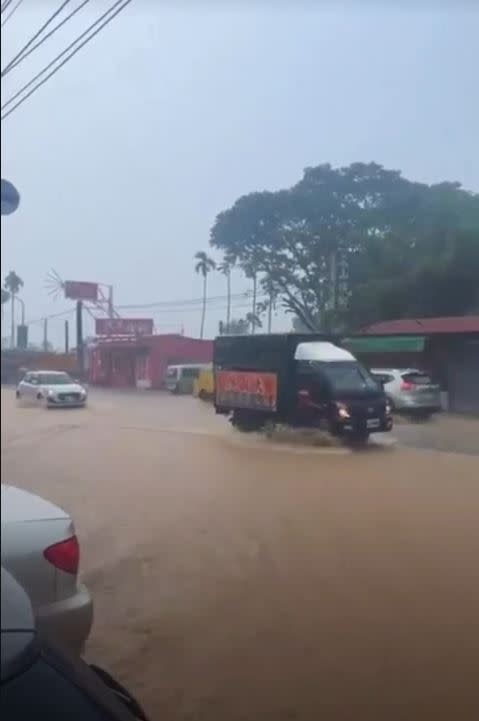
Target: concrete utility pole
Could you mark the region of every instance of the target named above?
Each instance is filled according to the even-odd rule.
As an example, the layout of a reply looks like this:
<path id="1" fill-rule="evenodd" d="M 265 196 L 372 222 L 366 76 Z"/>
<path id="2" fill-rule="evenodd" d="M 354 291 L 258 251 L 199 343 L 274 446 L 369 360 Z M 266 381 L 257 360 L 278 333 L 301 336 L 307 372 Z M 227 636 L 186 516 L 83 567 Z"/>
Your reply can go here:
<path id="1" fill-rule="evenodd" d="M 48 321 L 45 317 L 44 321 L 43 334 L 43 348 L 44 352 L 48 352 Z"/>
<path id="2" fill-rule="evenodd" d="M 68 356 L 69 350 L 69 324 L 68 320 L 65 320 L 65 354 L 67 354 Z"/>
<path id="3" fill-rule="evenodd" d="M 82 374 L 84 370 L 83 324 L 83 302 L 79 299 L 76 304 L 76 333 L 77 357 L 78 371 Z"/>
<path id="4" fill-rule="evenodd" d="M 21 304 L 21 325 L 25 325 L 25 304 L 23 300 L 23 299 L 18 296 L 14 295 L 13 298 Z"/>

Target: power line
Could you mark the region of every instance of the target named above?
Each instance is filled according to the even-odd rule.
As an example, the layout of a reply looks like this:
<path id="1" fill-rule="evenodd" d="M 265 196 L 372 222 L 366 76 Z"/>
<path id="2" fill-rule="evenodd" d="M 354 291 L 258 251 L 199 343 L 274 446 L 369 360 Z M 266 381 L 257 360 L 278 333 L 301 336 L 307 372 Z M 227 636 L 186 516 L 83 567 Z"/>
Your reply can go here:
<path id="1" fill-rule="evenodd" d="M 27 322 L 26 325 L 31 325 L 44 322 L 46 320 L 58 318 L 75 313 L 77 308 L 73 307 L 68 310 L 53 314 L 41 317 Z"/>
<path id="2" fill-rule="evenodd" d="M 3 77 L 8 74 L 11 70 L 17 66 L 54 34 L 82 9 L 91 0 L 84 0 L 61 21 L 54 27 L 36 43 L 29 48 L 26 52 L 21 52 L 19 56 L 11 61 L 2 72 L 1 75 Z"/>
<path id="3" fill-rule="evenodd" d="M 2 77 L 7 69 L 29 48 L 55 18 L 64 8 L 71 0 L 64 0 L 60 6 L 47 20 L 40 28 L 30 39 L 18 53 L 14 57 L 7 65 L 5 69 L 1 72 Z M 23 0 L 19 0 L 19 5 L 21 1 Z"/>
<path id="4" fill-rule="evenodd" d="M 2 14 L 8 7 L 11 4 L 12 0 L 3 0 L 5 1 L 1 3 L 1 7 L 0 10 Z"/>
<path id="5" fill-rule="evenodd" d="M 122 0 L 117 0 L 105 13 L 87 28 L 84 32 L 53 60 L 28 83 L 1 107 L 2 110 L 9 105 L 22 93 L 29 87 L 45 72 L 66 53 L 82 38 L 105 17 L 110 14 L 115 7 L 117 8 L 104 22 L 77 47 L 58 65 L 44 78 L 36 85 L 8 111 L 1 116 L 1 120 L 3 120 L 22 104 L 37 90 L 62 68 L 78 51 L 91 40 L 123 10 L 126 6 L 130 4 L 131 0 L 125 0 L 121 6 L 117 7 Z"/>
<path id="6" fill-rule="evenodd" d="M 17 2 L 6 17 L 5 17 L 1 23 L 1 27 L 3 28 L 8 21 L 14 14 L 23 1 L 24 0 L 17 0 Z M 10 3 L 11 2 L 5 2 L 4 6 L 2 8 L 2 12 L 7 9 Z"/>
<path id="7" fill-rule="evenodd" d="M 187 306 L 195 305 L 203 303 L 203 297 L 174 301 L 159 301 L 141 304 L 120 305 L 114 306 L 118 309 L 126 310 L 143 309 L 152 309 L 160 307 Z M 252 291 L 246 291 L 241 293 L 231 294 L 230 298 L 232 301 L 238 299 L 244 299 L 252 296 Z M 220 295 L 207 298 L 207 304 L 219 301 L 224 301 L 228 299 L 228 295 Z M 258 297 L 262 296 L 258 293 Z"/>

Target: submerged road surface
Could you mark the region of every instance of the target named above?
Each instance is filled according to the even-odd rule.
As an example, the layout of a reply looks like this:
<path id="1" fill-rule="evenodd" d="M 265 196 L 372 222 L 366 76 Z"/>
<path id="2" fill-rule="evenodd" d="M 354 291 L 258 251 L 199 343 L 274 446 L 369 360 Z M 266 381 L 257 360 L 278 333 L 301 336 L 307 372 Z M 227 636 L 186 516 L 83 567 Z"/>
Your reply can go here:
<path id="1" fill-rule="evenodd" d="M 235 434 L 209 407 L 191 399 L 152 394 L 95 392 L 85 411 L 55 411 L 15 406 L 12 391 L 2 391 L 2 478 L 45 496 L 72 512 L 81 538 L 83 575 L 96 600 L 96 619 L 87 655 L 120 676 L 143 701 L 153 720 L 170 721 L 473 721 L 479 717 L 479 577 L 479 456 L 395 447 L 352 454 L 335 454 L 271 444 Z"/>

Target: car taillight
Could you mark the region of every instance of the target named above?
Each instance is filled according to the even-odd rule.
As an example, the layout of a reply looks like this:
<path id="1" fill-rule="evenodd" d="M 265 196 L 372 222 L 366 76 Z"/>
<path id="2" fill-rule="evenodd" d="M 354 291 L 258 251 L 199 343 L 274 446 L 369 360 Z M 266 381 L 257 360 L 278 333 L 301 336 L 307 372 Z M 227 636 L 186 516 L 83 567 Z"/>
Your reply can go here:
<path id="1" fill-rule="evenodd" d="M 78 572 L 80 556 L 79 544 L 76 535 L 49 547 L 44 552 L 44 557 L 56 568 L 70 574 L 76 575 Z"/>
<path id="2" fill-rule="evenodd" d="M 401 391 L 411 391 L 413 388 L 414 387 L 412 383 L 405 381 L 401 381 L 400 388 Z"/>

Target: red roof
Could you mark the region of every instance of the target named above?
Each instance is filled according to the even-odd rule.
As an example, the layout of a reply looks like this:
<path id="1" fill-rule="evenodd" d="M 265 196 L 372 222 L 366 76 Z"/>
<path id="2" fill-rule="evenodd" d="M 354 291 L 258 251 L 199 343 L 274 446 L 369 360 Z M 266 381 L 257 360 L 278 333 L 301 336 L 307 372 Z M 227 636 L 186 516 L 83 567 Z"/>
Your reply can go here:
<path id="1" fill-rule="evenodd" d="M 366 328 L 362 329 L 361 333 L 366 334 L 393 335 L 398 334 L 422 334 L 427 335 L 445 333 L 449 334 L 479 332 L 479 315 L 472 315 L 470 316 L 423 318 L 401 319 L 378 322 Z"/>

